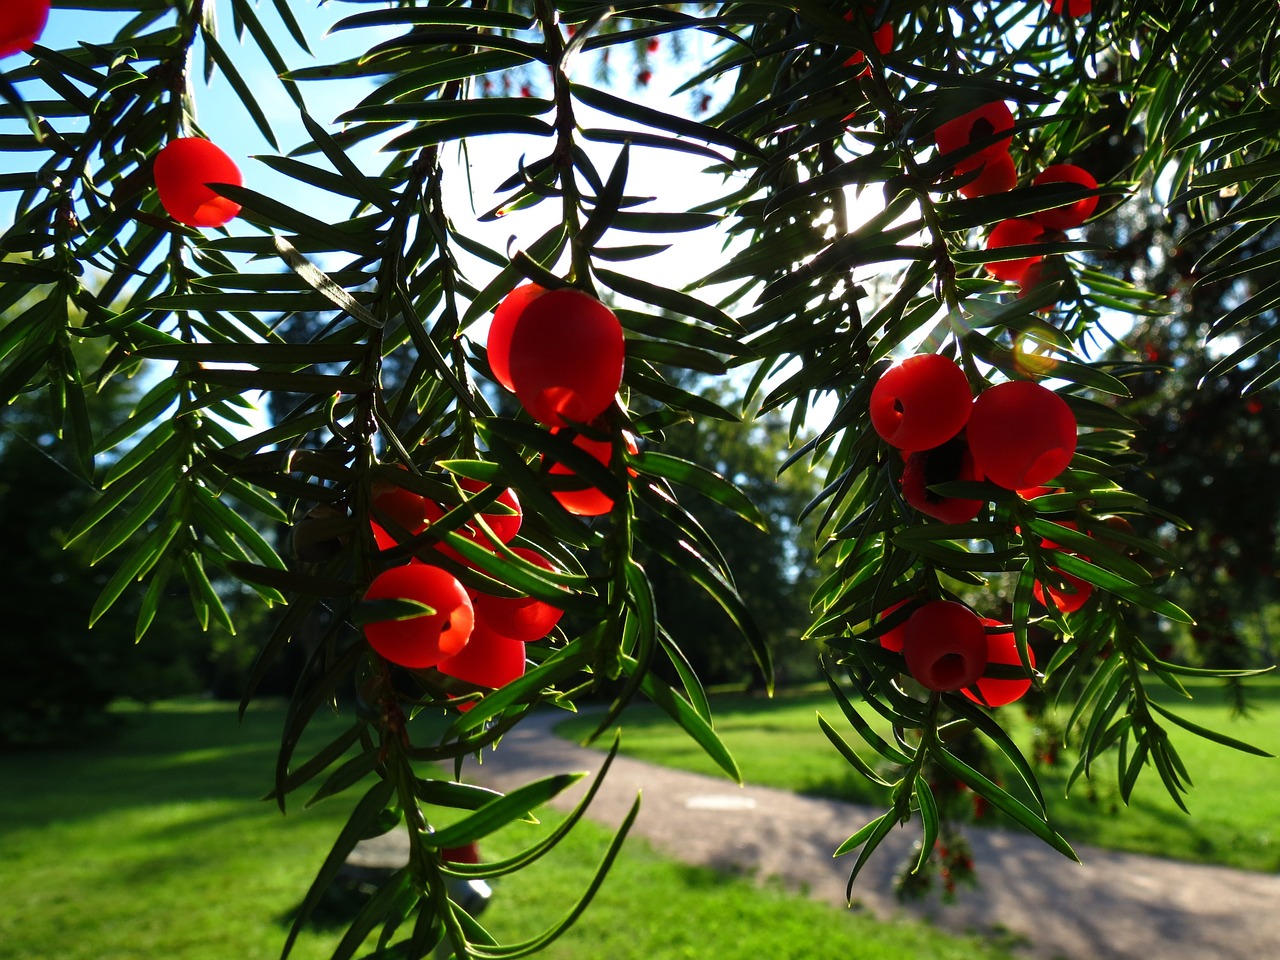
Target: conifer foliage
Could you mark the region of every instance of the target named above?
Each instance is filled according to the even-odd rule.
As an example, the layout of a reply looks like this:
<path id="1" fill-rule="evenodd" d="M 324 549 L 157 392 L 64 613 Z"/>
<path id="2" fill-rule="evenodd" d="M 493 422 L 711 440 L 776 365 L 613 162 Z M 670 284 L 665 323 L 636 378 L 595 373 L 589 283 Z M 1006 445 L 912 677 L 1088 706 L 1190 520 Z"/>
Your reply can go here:
<path id="1" fill-rule="evenodd" d="M 1098 268 L 1097 244 L 1072 231 L 1110 220 L 1122 244 L 1124 204 L 1160 203 L 1183 212 L 1209 267 L 1232 269 L 1243 294 L 1214 335 L 1250 327 L 1223 363 L 1256 368 L 1249 390 L 1268 391 L 1279 377 L 1272 250 L 1232 263 L 1234 251 L 1279 219 L 1274 2 L 1210 0 L 615 4 L 576 0 L 331 2 L 322 9 L 362 53 L 333 62 L 289 0 L 77 0 L 73 7 L 115 13 L 114 27 L 60 47 L 40 40 L 49 4 L 9 0 L 0 16 L 5 164 L 0 186 L 13 212 L 0 268 L 0 402 L 41 391 L 100 499 L 70 533 L 113 569 L 92 618 L 134 591 L 143 643 L 164 594 L 185 585 L 198 621 L 231 623 L 218 584 L 234 577 L 280 610 L 254 680 L 293 644 L 309 645 L 276 761 L 274 798 L 359 796 L 306 897 L 285 952 L 356 841 L 384 831 L 407 830 L 412 856 L 354 918 L 337 956 L 427 957 L 443 942 L 459 957 L 518 957 L 542 951 L 588 904 L 636 814 L 634 807 L 583 899 L 528 942 L 499 944 L 448 895 L 450 878 L 514 874 L 549 850 L 589 805 L 504 862 L 461 862 L 448 856 L 539 808 L 574 782 L 565 774 L 497 795 L 441 772 L 500 741 L 530 711 L 609 692 L 597 735 L 608 732 L 637 695 L 658 703 L 732 777 L 739 777 L 689 659 L 664 628 L 648 572 L 665 564 L 721 606 L 768 677 L 769 653 L 717 545 L 685 504 L 695 492 L 761 526 L 763 515 L 731 480 L 663 450 L 664 431 L 683 420 L 740 415 L 681 387 L 688 370 L 745 384 L 744 411 L 789 411 L 793 430 L 822 417 L 786 469 L 822 471 L 826 484 L 804 513 L 818 518 L 831 572 L 815 593 L 806 637 L 821 649 L 835 711 L 819 725 L 852 767 L 891 788 L 890 808 L 832 848 L 851 857 L 850 882 L 895 825 L 918 824 L 923 868 L 941 825 L 926 767 L 942 771 L 1070 858 L 1030 764 L 1002 730 L 998 708 L 1035 687 L 1067 704 L 1082 775 L 1115 775 L 1126 800 L 1149 768 L 1176 799 L 1191 781 L 1166 732 L 1176 724 L 1235 749 L 1254 749 L 1157 706 L 1146 687 L 1205 672 L 1161 659 L 1142 638 L 1146 622 L 1194 620 L 1161 592 L 1167 555 L 1148 533 L 1178 519 L 1120 486 L 1136 424 L 1117 410 L 1144 359 L 1098 360 L 1104 321 L 1159 312 L 1158 298 Z M 632 171 L 678 155 L 699 157 L 724 187 L 689 210 L 633 190 Z M 640 268 L 681 234 L 717 228 L 727 237 L 723 260 L 689 288 L 670 288 Z M 271 149 L 251 159 L 200 127 L 204 80 L 217 74 Z M 1146 150 L 1124 171 L 1087 170 L 1073 162 L 1109 133 L 1095 119 L 1119 102 Z M 689 104 L 648 102 L 600 79 L 603 56 L 635 57 L 646 86 L 677 70 Z M 447 159 L 460 148 L 510 154 L 499 197 L 470 196 Z M 249 50 L 273 69 L 307 133 L 302 143 L 279 142 L 263 88 L 245 74 Z M 148 385 L 131 416 L 95 436 L 88 413 L 102 383 L 133 375 Z M 552 227 L 499 250 L 462 226 L 472 205 L 489 221 L 551 210 Z M 350 728 L 312 756 L 294 755 L 311 717 L 333 699 L 354 701 Z M 1006 758 L 1016 779 L 1000 786 L 962 759 L 957 739 L 977 738 Z M 264 169 L 342 204 L 344 219 L 255 184 Z M 423 739 L 412 719 L 426 710 L 452 718 L 443 739 Z M 264 425 L 253 404 L 265 393 L 298 401 Z M 302 343 L 280 333 L 299 314 L 325 318 Z M 103 364 L 82 369 L 75 347 L 96 342 Z M 892 723 L 891 740 L 873 730 L 872 714 Z"/>

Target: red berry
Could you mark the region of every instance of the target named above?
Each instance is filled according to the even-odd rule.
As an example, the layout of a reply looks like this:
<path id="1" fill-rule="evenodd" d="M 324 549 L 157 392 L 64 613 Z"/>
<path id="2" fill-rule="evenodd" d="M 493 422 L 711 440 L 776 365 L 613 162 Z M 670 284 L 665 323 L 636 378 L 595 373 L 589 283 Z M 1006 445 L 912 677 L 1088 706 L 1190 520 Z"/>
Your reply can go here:
<path id="1" fill-rule="evenodd" d="M 963 523 L 975 518 L 985 504 L 985 500 L 980 500 L 941 496 L 928 490 L 928 486 L 953 481 L 976 481 L 982 479 L 975 467 L 972 455 L 965 438 L 959 435 L 939 446 L 928 450 L 912 452 L 906 459 L 904 471 L 900 482 L 903 496 L 907 503 L 920 512 L 946 523 Z"/>
<path id="2" fill-rule="evenodd" d="M 1049 0 L 1051 9 L 1054 13 L 1066 15 L 1070 17 L 1081 17 L 1090 13 L 1092 8 L 1092 0 Z"/>
<path id="3" fill-rule="evenodd" d="M 477 592 L 471 597 L 478 623 L 483 623 L 489 630 L 506 638 L 522 642 L 533 642 L 545 637 L 562 616 L 563 610 L 533 597 L 497 597 Z M 517 546 L 512 551 L 523 559 L 548 571 L 553 571 L 557 569 L 549 560 L 534 550 Z"/>
<path id="4" fill-rule="evenodd" d="M 1003 220 L 994 227 L 988 237 L 986 247 L 988 251 L 1009 246 L 1020 246 L 1039 242 L 1044 236 L 1044 227 L 1035 221 L 1021 218 Z M 1018 282 L 1029 267 L 1042 259 L 1041 254 L 1023 258 L 993 261 L 984 264 L 986 271 L 996 279 L 1007 281 Z"/>
<path id="5" fill-rule="evenodd" d="M 1047 608 L 1069 613 L 1079 609 L 1089 600 L 1094 587 L 1086 581 L 1062 571 L 1055 567 L 1051 567 L 1057 577 L 1066 582 L 1062 585 L 1055 583 L 1045 584 L 1037 580 L 1033 586 L 1033 593 L 1037 601 Z"/>
<path id="6" fill-rule="evenodd" d="M 639 86 L 647 86 L 652 78 L 652 71 L 645 69 L 641 69 L 636 76 L 636 81 Z"/>
<path id="7" fill-rule="evenodd" d="M 894 40 L 894 27 L 892 22 L 886 22 L 873 32 L 873 42 L 878 52 L 883 55 L 892 49 Z M 857 50 L 844 61 L 844 66 L 855 66 L 865 61 L 865 53 L 861 50 Z M 863 12 L 868 19 L 875 15 L 875 7 L 868 5 L 864 5 Z M 848 11 L 844 16 L 845 20 L 851 21 L 853 17 L 853 11 Z M 865 68 L 860 75 L 865 75 L 869 73 L 869 68 Z"/>
<path id="8" fill-rule="evenodd" d="M 986 140 L 1005 131 L 1012 131 L 1014 124 L 1013 114 L 1003 101 L 995 101 L 975 109 L 942 124 L 935 130 L 935 139 L 941 152 L 948 154 L 962 150 L 973 143 Z M 1012 138 L 1009 136 L 988 144 L 969 159 L 1007 153 Z"/>
<path id="9" fill-rule="evenodd" d="M 871 392 L 869 411 L 873 427 L 886 442 L 904 451 L 924 450 L 939 446 L 954 436 L 965 426 L 972 404 L 972 393 L 964 373 L 954 361 L 939 354 L 922 354 L 908 358 L 893 365 L 880 377 Z"/>
<path id="10" fill-rule="evenodd" d="M 900 652 L 903 648 L 903 639 L 905 631 L 905 621 L 880 635 L 879 640 L 881 646 L 886 650 L 893 652 Z M 879 620 L 884 621 L 893 613 L 911 602 L 911 597 L 893 604 L 880 613 Z"/>
<path id="11" fill-rule="evenodd" d="M 597 488 L 585 485 L 578 489 L 552 489 L 552 495 L 568 512 L 580 516 L 598 516 L 608 513 L 613 507 L 613 500 Z M 602 464 L 608 466 L 612 455 L 612 442 L 594 440 L 580 434 L 573 438 L 573 444 L 588 453 Z M 556 461 L 551 461 L 546 473 L 555 476 L 577 476 L 570 468 Z M 624 441 L 628 450 L 633 454 L 638 453 L 638 448 L 630 435 L 624 435 Z"/>
<path id="12" fill-rule="evenodd" d="M 500 542 L 507 543 L 516 536 L 522 523 L 522 511 L 514 490 L 506 489 L 496 498 L 496 504 L 500 504 L 514 512 L 482 511 L 478 514 Z M 425 516 L 428 524 L 438 522 L 452 507 L 427 500 L 425 506 Z M 475 542 L 486 545 L 489 538 L 481 532 L 479 526 L 472 522 L 457 528 L 457 532 Z M 467 492 L 475 494 L 488 490 L 489 485 L 482 481 L 469 478 L 459 478 L 459 486 Z"/>
<path id="13" fill-rule="evenodd" d="M 660 47 L 660 39 L 656 38 L 651 38 L 647 41 L 646 48 L 647 52 L 651 54 L 656 53 Z"/>
<path id="14" fill-rule="evenodd" d="M 1092 215 L 1098 204 L 1098 196 L 1089 196 L 1064 205 L 1032 214 L 1032 218 L 1047 228 L 1058 230 L 1065 230 L 1080 226 Z M 1032 180 L 1033 185 L 1058 183 L 1075 184 L 1090 190 L 1097 188 L 1097 182 L 1089 172 L 1078 166 L 1070 164 L 1056 164 L 1046 168 Z"/>
<path id="15" fill-rule="evenodd" d="M 46 26 L 51 4 L 49 0 L 6 0 L 0 7 L 0 57 L 4 57 L 27 50 L 38 41 Z"/>
<path id="16" fill-rule="evenodd" d="M 1012 679 L 980 677 L 975 683 L 977 694 L 966 688 L 961 692 L 971 700 L 994 707 L 1002 706 L 1015 701 L 1023 696 L 1031 686 L 1031 679 Z M 988 632 L 986 634 L 988 664 L 1018 666 L 1022 663 L 1017 650 L 1015 635 L 1012 631 Z M 987 627 L 999 627 L 1000 622 L 989 618 L 982 618 L 982 623 Z M 1035 668 L 1035 660 L 1032 651 L 1027 649 L 1031 668 Z"/>
<path id="17" fill-rule="evenodd" d="M 938 600 L 924 604 L 908 620 L 904 629 L 902 652 L 910 675 L 928 689 L 939 691 L 957 690 L 975 683 L 985 670 L 987 662 L 987 642 L 982 620 L 967 607 L 957 602 Z"/>
<path id="18" fill-rule="evenodd" d="M 427 500 L 418 494 L 382 479 L 376 479 L 370 486 L 370 497 L 374 515 L 369 520 L 378 547 L 383 550 L 389 549 L 397 544 L 397 538 L 378 521 L 378 514 L 393 523 L 410 536 L 415 536 L 423 531 L 427 524 Z"/>
<path id="19" fill-rule="evenodd" d="M 476 686 L 498 688 L 522 676 L 525 670 L 525 643 L 500 635 L 489 628 L 478 615 L 467 644 L 454 656 L 441 660 L 436 666 L 440 672 Z"/>
<path id="20" fill-rule="evenodd" d="M 959 188 L 958 192 L 966 198 L 971 198 L 1011 191 L 1017 182 L 1017 170 L 1011 155 L 1006 151 L 1000 151 L 972 160 L 966 161 L 955 168 L 955 175 L 960 176 L 981 168 L 977 177 Z"/>
<path id="21" fill-rule="evenodd" d="M 161 205 L 176 220 L 192 227 L 221 227 L 240 213 L 241 205 L 218 194 L 207 183 L 243 184 L 242 175 L 237 165 L 220 147 L 203 138 L 186 137 L 170 140 L 158 153 L 154 162 L 154 177 Z"/>
<path id="22" fill-rule="evenodd" d="M 511 337 L 509 368 L 515 394 L 532 417 L 552 427 L 566 426 L 568 421 L 590 423 L 610 406 L 621 382 L 625 349 L 623 331 L 616 315 L 603 304 L 580 291 L 566 288 L 550 291 L 530 302 L 520 314 Z"/>
<path id="23" fill-rule="evenodd" d="M 364 625 L 364 633 L 371 646 L 388 661 L 412 668 L 430 667 L 460 652 L 468 641 L 474 622 L 473 608 L 465 590 L 456 578 L 439 568 L 418 562 L 389 569 L 375 577 L 364 596 L 366 600 L 400 598 L 417 601 L 433 608 L 435 612 L 402 620 L 373 621 Z"/>
<path id="24" fill-rule="evenodd" d="M 546 289 L 534 283 L 527 283 L 513 289 L 496 308 L 487 339 L 487 350 L 490 367 L 497 382 L 514 393 L 514 387 L 510 378 L 510 352 L 512 335 L 521 314 L 531 302 L 546 293 Z"/>
<path id="25" fill-rule="evenodd" d="M 1053 391 L 1030 381 L 1010 381 L 985 389 L 975 401 L 966 434 L 976 467 L 985 478 L 1007 489 L 1021 490 L 1046 484 L 1065 469 L 1074 454 L 1077 440 L 1077 421 L 1068 404 Z"/>

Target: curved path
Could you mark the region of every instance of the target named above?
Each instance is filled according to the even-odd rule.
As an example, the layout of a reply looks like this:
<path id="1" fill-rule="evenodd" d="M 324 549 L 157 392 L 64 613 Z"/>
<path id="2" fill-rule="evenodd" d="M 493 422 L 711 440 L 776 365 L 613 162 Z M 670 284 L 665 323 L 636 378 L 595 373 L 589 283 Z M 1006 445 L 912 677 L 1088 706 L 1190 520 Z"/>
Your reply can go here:
<path id="1" fill-rule="evenodd" d="M 883 918 L 908 914 L 931 917 L 939 927 L 957 932 L 995 932 L 1023 943 L 1018 955 L 1053 960 L 1280 960 L 1280 877 L 1076 846 L 1084 864 L 1073 864 L 1031 836 L 969 828 L 981 887 L 960 889 L 955 904 L 902 905 L 892 895 L 892 875 L 919 833 L 912 824 L 885 841 L 861 874 L 854 889 L 855 903 Z M 773 876 L 824 901 L 844 905 L 850 858 L 832 859 L 831 850 L 880 811 L 841 802 L 802 796 L 664 768 L 618 756 L 588 816 L 616 828 L 641 792 L 641 811 L 633 831 L 673 858 L 718 869 L 749 872 L 762 879 Z M 470 761 L 466 778 L 504 791 L 552 773 L 598 770 L 604 753 L 580 747 L 551 733 L 562 714 L 546 713 L 528 717 L 478 764 Z M 589 777 L 555 804 L 566 809 L 579 798 Z"/>

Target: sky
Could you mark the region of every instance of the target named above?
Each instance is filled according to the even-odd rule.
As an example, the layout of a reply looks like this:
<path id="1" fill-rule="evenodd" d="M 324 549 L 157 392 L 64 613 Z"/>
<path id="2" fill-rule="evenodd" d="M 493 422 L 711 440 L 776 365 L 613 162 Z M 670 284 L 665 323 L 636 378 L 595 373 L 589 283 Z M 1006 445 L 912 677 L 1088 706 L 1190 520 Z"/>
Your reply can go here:
<path id="1" fill-rule="evenodd" d="M 519 246 L 542 234 L 559 219 L 558 203 L 548 202 L 487 225 L 466 219 L 472 211 L 467 180 L 474 186 L 475 213 L 491 208 L 502 198 L 492 188 L 512 174 L 522 153 L 533 160 L 551 149 L 550 138 L 487 137 L 472 144 L 464 159 L 454 143 L 441 152 L 453 170 L 445 172 L 446 207 L 464 232 L 503 250 L 513 235 Z M 307 189 L 253 160 L 253 155 L 271 151 L 225 80 L 215 76 L 211 85 L 197 87 L 197 116 L 202 129 L 240 164 L 248 187 L 273 196 L 296 197 L 312 214 L 338 220 L 351 214 L 347 201 Z M 395 36 L 400 30 L 366 28 L 329 33 L 327 29 L 340 19 L 363 10 L 360 4 L 293 3 L 316 58 L 312 59 L 289 40 L 269 3 L 256 4 L 257 13 L 272 33 L 283 56 L 293 67 L 332 63 L 356 55 L 381 38 Z M 685 210 L 723 190 L 721 177 L 703 174 L 704 158 L 634 149 L 627 191 L 634 195 L 662 197 L 650 207 L 656 210 Z M 285 151 L 307 140 L 297 109 L 250 38 L 241 45 L 234 36 L 230 2 L 219 0 L 219 36 L 252 89 Z M 693 281 L 721 261 L 723 238 L 708 230 L 675 236 L 672 252 L 637 268 L 646 275 L 668 283 Z M 668 109 L 691 104 L 691 97 L 671 92 L 685 70 L 674 68 L 664 49 L 652 55 L 652 79 L 646 88 L 634 84 L 636 68 L 628 59 L 628 50 L 615 50 L 612 55 L 617 94 Z M 311 115 L 334 130 L 333 119 L 373 89 L 372 82 L 361 80 L 301 84 Z M 98 34 L 111 34 L 120 17 L 55 8 L 42 43 L 58 48 Z M 618 150 L 612 145 L 589 146 L 599 169 L 607 173 Z M 355 156 L 375 170 L 386 161 L 369 148 Z M 590 57 L 578 60 L 578 72 L 589 73 L 597 68 Z M 592 113 L 583 107 L 581 114 L 588 125 Z M 622 125 L 610 117 L 609 126 Z"/>

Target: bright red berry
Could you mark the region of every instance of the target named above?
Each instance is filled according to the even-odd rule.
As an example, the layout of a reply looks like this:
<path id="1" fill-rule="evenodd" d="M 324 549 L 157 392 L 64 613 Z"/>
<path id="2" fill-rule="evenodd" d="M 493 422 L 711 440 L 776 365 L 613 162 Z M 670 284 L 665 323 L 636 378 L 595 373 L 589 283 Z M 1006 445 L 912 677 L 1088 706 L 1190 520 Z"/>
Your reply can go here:
<path id="1" fill-rule="evenodd" d="M 937 691 L 959 690 L 976 682 L 985 670 L 987 662 L 987 642 L 982 620 L 967 607 L 957 602 L 940 600 L 924 604 L 907 621 L 904 630 L 902 651 L 908 671 L 917 682 L 929 689 Z"/>
<path id="2" fill-rule="evenodd" d="M 1032 214 L 1033 219 L 1047 228 L 1058 230 L 1065 230 L 1080 226 L 1092 215 L 1098 204 L 1098 196 L 1089 196 L 1061 206 Z M 1096 179 L 1086 170 L 1073 164 L 1055 164 L 1044 169 L 1032 181 L 1034 186 L 1057 183 L 1074 184 L 1091 190 L 1097 187 Z"/>
<path id="3" fill-rule="evenodd" d="M 966 375 L 953 360 L 938 354 L 920 354 L 896 363 L 883 373 L 871 391 L 869 413 L 873 428 L 886 442 L 904 451 L 924 450 L 939 446 L 956 435 L 967 423 L 972 403 L 972 394 Z"/>
<path id="4" fill-rule="evenodd" d="M 171 140 L 156 155 L 153 172 L 160 201 L 167 213 L 181 223 L 195 227 L 221 227 L 239 214 L 241 205 L 218 194 L 207 184 L 224 183 L 240 186 L 243 182 L 241 172 L 233 160 L 218 146 L 203 138 L 185 137 Z"/>
<path id="5" fill-rule="evenodd" d="M 497 597 L 477 592 L 471 598 L 478 623 L 483 623 L 486 628 L 504 637 L 521 642 L 533 642 L 545 637 L 562 616 L 562 609 L 532 597 Z M 551 561 L 532 549 L 516 546 L 512 551 L 523 559 L 548 571 L 555 571 L 556 567 Z"/>
<path id="6" fill-rule="evenodd" d="M 1046 484 L 1065 469 L 1074 454 L 1077 442 L 1077 421 L 1067 403 L 1053 391 L 1030 381 L 1009 381 L 991 387 L 982 392 L 974 402 L 966 433 L 976 468 L 987 479 L 1009 490 L 1020 490 Z"/>
<path id="7" fill-rule="evenodd" d="M 976 694 L 969 688 L 962 689 L 962 693 L 971 700 L 993 707 L 1006 705 L 1022 697 L 1031 687 L 1031 678 L 1013 679 L 980 677 L 973 685 L 977 690 Z M 994 664 L 1013 666 L 1020 666 L 1022 662 L 1018 653 L 1015 636 L 1012 631 L 1001 631 L 995 632 L 988 630 L 986 634 L 988 666 Z M 985 627 L 999 627 L 1000 622 L 989 618 L 981 618 Z M 1034 653 L 1028 648 L 1027 652 L 1031 668 L 1035 667 Z"/>
<path id="8" fill-rule="evenodd" d="M 1016 218 L 1000 221 L 992 230 L 988 237 L 986 247 L 989 252 L 1006 247 L 1027 245 L 1039 242 L 1043 239 L 1045 228 L 1039 223 L 1029 219 Z M 1040 261 L 1043 257 L 1037 254 L 1027 257 L 986 262 L 983 266 L 992 277 L 1003 281 L 1019 282 L 1026 271 L 1031 265 Z"/>
<path id="9" fill-rule="evenodd" d="M 455 577 L 439 568 L 418 562 L 388 569 L 374 578 L 364 596 L 366 600 L 401 598 L 417 601 L 434 609 L 433 613 L 401 620 L 374 621 L 364 625 L 363 631 L 371 646 L 387 660 L 409 668 L 426 668 L 461 652 L 471 634 L 474 620 L 473 608 L 465 590 Z"/>
<path id="10" fill-rule="evenodd" d="M 963 523 L 974 519 L 985 504 L 984 500 L 941 496 L 929 490 L 929 486 L 954 481 L 977 481 L 982 479 L 976 468 L 965 437 L 958 435 L 938 447 L 912 453 L 907 456 L 900 483 L 904 500 L 919 512 L 947 523 Z"/>
<path id="11" fill-rule="evenodd" d="M 576 488 L 552 489 L 552 496 L 570 513 L 581 516 L 598 516 L 611 512 L 614 501 L 597 488 L 584 483 Z M 572 439 L 573 445 L 588 453 L 602 464 L 608 467 L 612 454 L 612 443 L 608 441 L 598 441 L 579 434 Z M 577 477 L 575 471 L 557 461 L 551 461 L 547 469 L 549 475 L 559 477 Z M 624 435 L 624 442 L 631 453 L 638 453 L 638 448 L 630 435 Z"/>
<path id="12" fill-rule="evenodd" d="M 27 50 L 37 42 L 46 27 L 51 5 L 50 0 L 6 0 L 0 6 L 0 57 L 5 57 Z"/>
<path id="13" fill-rule="evenodd" d="M 581 291 L 567 288 L 550 291 L 530 301 L 519 315 L 512 331 L 509 355 L 509 372 L 515 394 L 532 417 L 551 427 L 567 426 L 569 421 L 588 424 L 609 408 L 621 383 L 626 342 L 618 318 L 607 306 Z"/>
<path id="14" fill-rule="evenodd" d="M 945 154 L 951 154 L 962 150 L 974 143 L 983 142 L 1006 131 L 1012 131 L 1014 124 L 1013 113 L 1003 101 L 996 101 L 984 105 L 940 125 L 935 132 L 935 140 L 940 150 Z M 985 144 L 971 159 L 1008 152 L 1012 137 L 1008 136 Z"/>
<path id="15" fill-rule="evenodd" d="M 440 672 L 468 683 L 483 687 L 499 688 L 522 676 L 525 671 L 525 643 L 501 635 L 490 629 L 481 616 L 477 615 L 469 641 L 458 653 L 439 662 L 436 666 Z M 470 707 L 469 703 L 462 705 L 463 710 Z"/>
<path id="16" fill-rule="evenodd" d="M 1013 189 L 1017 181 L 1017 171 L 1012 156 L 1006 151 L 998 151 L 957 165 L 954 172 L 958 176 L 962 176 L 975 170 L 979 170 L 977 177 L 960 187 L 958 191 L 964 197 L 971 198 L 1007 192 Z"/>
<path id="17" fill-rule="evenodd" d="M 525 283 L 512 290 L 496 308 L 487 339 L 487 350 L 490 367 L 495 379 L 508 390 L 515 392 L 510 377 L 510 352 L 512 335 L 520 316 L 529 304 L 548 291 L 544 288 L 534 283 Z"/>

